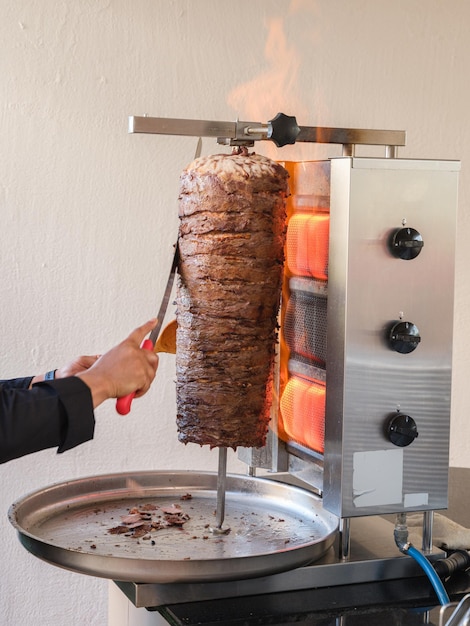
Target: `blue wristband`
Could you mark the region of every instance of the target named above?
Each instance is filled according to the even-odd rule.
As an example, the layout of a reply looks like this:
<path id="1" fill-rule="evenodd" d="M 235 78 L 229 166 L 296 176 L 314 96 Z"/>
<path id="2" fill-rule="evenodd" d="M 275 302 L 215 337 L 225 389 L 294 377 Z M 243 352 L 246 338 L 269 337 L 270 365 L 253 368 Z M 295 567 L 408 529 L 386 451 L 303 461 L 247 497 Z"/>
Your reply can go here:
<path id="1" fill-rule="evenodd" d="M 44 379 L 46 381 L 50 380 L 54 380 L 55 378 L 55 374 L 56 370 L 51 370 L 46 373 Z"/>

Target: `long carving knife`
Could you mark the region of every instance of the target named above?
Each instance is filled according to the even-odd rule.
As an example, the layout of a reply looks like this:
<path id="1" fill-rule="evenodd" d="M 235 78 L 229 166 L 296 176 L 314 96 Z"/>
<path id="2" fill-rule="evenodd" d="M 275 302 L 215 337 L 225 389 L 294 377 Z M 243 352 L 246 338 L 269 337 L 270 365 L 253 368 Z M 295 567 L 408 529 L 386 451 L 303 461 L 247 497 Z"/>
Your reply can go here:
<path id="1" fill-rule="evenodd" d="M 145 350 L 153 351 L 156 342 L 160 333 L 168 306 L 178 265 L 179 257 L 178 241 L 175 245 L 175 249 L 171 268 L 157 316 L 157 323 L 147 339 L 145 339 L 141 347 Z M 135 392 L 117 399 L 116 405 L 116 409 L 119 414 L 126 415 L 130 412 L 132 402 L 135 396 Z"/>

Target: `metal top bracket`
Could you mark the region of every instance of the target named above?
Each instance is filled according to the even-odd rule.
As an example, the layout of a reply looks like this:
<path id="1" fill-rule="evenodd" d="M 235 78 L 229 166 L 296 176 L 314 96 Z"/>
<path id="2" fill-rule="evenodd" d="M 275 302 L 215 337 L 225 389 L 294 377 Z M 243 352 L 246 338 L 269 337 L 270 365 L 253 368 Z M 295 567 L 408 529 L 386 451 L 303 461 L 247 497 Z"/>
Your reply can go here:
<path id="1" fill-rule="evenodd" d="M 255 141 L 266 140 L 273 141 L 278 147 L 299 142 L 334 144 L 343 144 L 343 153 L 352 154 L 354 150 L 353 146 L 358 144 L 367 145 L 381 145 L 387 147 L 387 156 L 395 156 L 396 147 L 406 145 L 406 131 L 299 126 L 295 117 L 279 113 L 267 123 L 238 121 L 232 122 L 149 117 L 145 116 L 129 116 L 129 133 L 136 133 L 212 137 L 216 137 L 219 144 L 237 146 L 253 146 Z"/>

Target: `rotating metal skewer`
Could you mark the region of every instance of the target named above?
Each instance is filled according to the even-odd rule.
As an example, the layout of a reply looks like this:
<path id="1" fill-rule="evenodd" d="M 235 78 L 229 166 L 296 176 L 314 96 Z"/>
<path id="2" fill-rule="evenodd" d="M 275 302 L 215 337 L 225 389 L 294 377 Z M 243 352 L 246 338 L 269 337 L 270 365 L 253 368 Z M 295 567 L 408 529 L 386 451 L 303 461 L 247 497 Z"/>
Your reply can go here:
<path id="1" fill-rule="evenodd" d="M 230 531 L 230 527 L 223 528 L 223 524 L 225 516 L 225 505 L 226 483 L 227 453 L 227 447 L 219 447 L 217 487 L 216 525 L 210 528 L 211 532 L 215 534 L 226 534 Z"/>

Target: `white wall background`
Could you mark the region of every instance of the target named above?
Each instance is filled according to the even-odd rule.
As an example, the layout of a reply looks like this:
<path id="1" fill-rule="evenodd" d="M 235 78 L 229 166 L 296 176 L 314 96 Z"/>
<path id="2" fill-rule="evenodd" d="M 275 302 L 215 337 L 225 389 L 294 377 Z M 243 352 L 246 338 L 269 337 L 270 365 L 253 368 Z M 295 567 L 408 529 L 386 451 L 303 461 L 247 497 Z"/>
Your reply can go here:
<path id="1" fill-rule="evenodd" d="M 176 203 L 179 171 L 193 158 L 196 139 L 127 135 L 128 114 L 230 120 L 240 118 L 266 121 L 280 110 L 296 115 L 300 124 L 407 130 L 407 144 L 399 156 L 462 159 L 457 263 L 451 464 L 470 468 L 468 402 L 470 314 L 469 119 L 470 4 L 463 0 L 85 0 L 2 0 L 0 7 L 0 257 L 1 337 L 0 370 L 2 377 L 32 374 L 60 365 L 78 354 L 104 352 L 137 325 L 153 316 L 166 279 L 177 228 Z M 132 469 L 216 469 L 216 453 L 177 443 L 175 426 L 174 357 L 164 355 L 151 393 L 134 404 L 130 418 L 117 417 L 111 402 L 97 410 L 96 440 L 61 456 L 50 450 L 0 466 L 2 513 L 0 520 L 0 625 L 102 625 L 106 622 L 107 582 L 63 571 L 35 559 L 21 547 L 5 516 L 10 503 L 26 492 L 66 479 Z M 279 159 L 323 157 L 338 152 L 314 146 L 277 149 L 265 144 L 256 149 Z M 214 140 L 204 140 L 203 153 L 220 151 Z"/>

